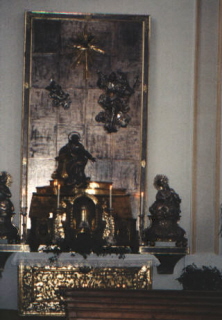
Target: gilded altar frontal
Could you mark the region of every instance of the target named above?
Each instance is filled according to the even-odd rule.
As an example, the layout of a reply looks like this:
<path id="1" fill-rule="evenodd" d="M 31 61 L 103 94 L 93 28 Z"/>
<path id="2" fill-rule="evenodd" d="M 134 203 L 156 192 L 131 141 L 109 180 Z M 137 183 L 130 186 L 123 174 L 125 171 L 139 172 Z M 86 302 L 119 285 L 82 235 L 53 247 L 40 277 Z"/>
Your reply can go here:
<path id="1" fill-rule="evenodd" d="M 93 289 L 97 288 L 101 289 L 146 290 L 151 289 L 152 285 L 151 276 L 151 269 L 149 266 L 135 267 L 97 267 L 95 268 L 87 266 L 65 266 L 61 267 L 51 266 L 40 267 L 27 266 L 21 265 L 19 268 L 19 294 L 20 292 L 19 310 L 21 315 L 65 315 L 65 306 L 60 288 L 76 288 L 74 289 L 85 288 Z"/>

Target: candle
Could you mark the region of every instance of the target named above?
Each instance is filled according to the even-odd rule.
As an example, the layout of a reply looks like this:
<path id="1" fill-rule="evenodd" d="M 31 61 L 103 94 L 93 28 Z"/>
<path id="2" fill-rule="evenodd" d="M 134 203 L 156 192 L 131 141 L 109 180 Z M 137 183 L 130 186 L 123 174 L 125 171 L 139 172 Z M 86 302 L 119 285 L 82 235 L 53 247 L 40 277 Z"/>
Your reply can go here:
<path id="1" fill-rule="evenodd" d="M 60 184 L 58 184 L 57 193 L 57 208 L 59 208 L 60 200 Z"/>
<path id="2" fill-rule="evenodd" d="M 109 190 L 109 206 L 111 210 L 112 208 L 112 185 L 110 185 Z"/>
<path id="3" fill-rule="evenodd" d="M 140 206 L 141 216 L 143 215 L 143 204 L 144 200 L 143 202 L 144 196 L 144 192 L 141 192 L 141 199 L 140 197 L 141 201 L 141 202 Z"/>
<path id="4" fill-rule="evenodd" d="M 49 214 L 49 218 L 52 219 L 53 217 L 53 213 L 51 211 Z"/>
<path id="5" fill-rule="evenodd" d="M 27 203 L 26 199 L 27 201 L 26 193 L 26 189 L 24 189 L 26 188 L 22 189 L 22 200 L 21 207 L 24 208 L 26 207 L 26 201 Z"/>
<path id="6" fill-rule="evenodd" d="M 84 205 L 82 208 L 82 218 L 81 216 L 82 221 L 86 222 L 86 208 Z"/>

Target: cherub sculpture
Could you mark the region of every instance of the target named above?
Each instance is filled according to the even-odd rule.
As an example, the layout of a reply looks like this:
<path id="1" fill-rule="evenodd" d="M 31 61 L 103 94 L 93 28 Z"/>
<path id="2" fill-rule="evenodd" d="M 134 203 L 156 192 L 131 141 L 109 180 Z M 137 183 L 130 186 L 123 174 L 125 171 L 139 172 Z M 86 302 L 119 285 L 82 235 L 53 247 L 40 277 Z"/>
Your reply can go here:
<path id="1" fill-rule="evenodd" d="M 49 90 L 49 96 L 52 100 L 53 101 L 53 105 L 57 107 L 61 105 L 65 110 L 70 108 L 71 100 L 69 94 L 64 92 L 62 89 L 62 87 L 53 80 L 51 78 L 49 86 L 48 86 L 45 88 L 48 92 Z"/>
<path id="2" fill-rule="evenodd" d="M 108 133 L 117 132 L 119 127 L 127 127 L 131 119 L 128 113 L 130 109 L 129 105 L 129 101 L 130 97 L 134 92 L 135 87 L 137 83 L 137 80 L 132 88 L 131 88 L 127 79 L 127 74 L 119 71 L 117 73 L 113 72 L 108 76 L 104 75 L 102 72 L 98 72 L 99 77 L 97 83 L 98 87 L 106 92 L 100 95 L 98 102 L 102 107 L 104 111 L 99 112 L 96 116 L 96 121 L 104 123 L 104 128 Z"/>
<path id="3" fill-rule="evenodd" d="M 185 232 L 178 224 L 180 217 L 181 212 L 180 207 L 181 200 L 178 194 L 169 186 L 169 182 L 168 178 L 164 175 L 157 175 L 154 180 L 154 185 L 157 190 L 156 199 L 155 201 L 149 209 L 151 214 L 149 217 L 151 221 L 151 226 L 144 230 L 143 239 L 146 242 L 154 246 L 156 241 L 171 241 L 176 242 L 176 246 L 183 246 L 183 247 L 187 245 L 187 240 L 184 236 Z"/>

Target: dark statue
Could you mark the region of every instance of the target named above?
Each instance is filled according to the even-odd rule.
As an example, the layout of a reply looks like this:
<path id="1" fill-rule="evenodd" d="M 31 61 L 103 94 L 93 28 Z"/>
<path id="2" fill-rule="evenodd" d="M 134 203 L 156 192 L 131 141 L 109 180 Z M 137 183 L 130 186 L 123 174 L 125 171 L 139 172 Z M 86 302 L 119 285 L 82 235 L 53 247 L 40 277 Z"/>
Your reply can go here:
<path id="1" fill-rule="evenodd" d="M 0 239 L 7 239 L 8 244 L 19 243 L 19 237 L 17 228 L 12 224 L 12 218 L 15 213 L 13 204 L 10 199 L 11 197 L 11 193 L 9 187 L 12 181 L 11 175 L 4 171 L 0 172 Z"/>
<path id="2" fill-rule="evenodd" d="M 97 122 L 101 122 L 104 123 L 104 128 L 108 133 L 117 132 L 119 127 L 127 127 L 131 119 L 128 113 L 130 109 L 129 105 L 129 101 L 130 97 L 134 92 L 135 87 L 137 83 L 137 80 L 132 88 L 131 88 L 127 79 L 127 74 L 119 71 L 117 73 L 113 72 L 108 76 L 104 75 L 102 72 L 98 72 L 99 78 L 97 84 L 99 88 L 105 90 L 105 94 L 101 94 L 99 98 L 98 102 L 104 110 L 98 113 L 95 118 Z"/>
<path id="3" fill-rule="evenodd" d="M 80 136 L 78 132 L 71 132 L 68 136 L 68 143 L 60 149 L 59 154 L 56 158 L 56 161 L 58 161 L 58 167 L 52 175 L 52 179 L 60 179 L 64 180 L 65 185 L 86 188 L 90 178 L 86 176 L 84 171 L 88 160 L 95 162 L 95 158 L 88 152 L 80 142 Z"/>
<path id="4" fill-rule="evenodd" d="M 69 95 L 69 94 L 64 92 L 59 84 L 57 84 L 54 80 L 50 80 L 50 85 L 45 88 L 48 92 L 49 90 L 49 96 L 52 100 L 53 101 L 53 105 L 57 107 L 60 106 L 61 106 L 65 109 L 69 109 L 71 102 Z"/>
<path id="5" fill-rule="evenodd" d="M 187 243 L 187 239 L 184 237 L 185 231 L 177 224 L 180 219 L 180 212 L 181 214 L 180 206 L 181 200 L 178 194 L 169 186 L 168 182 L 168 178 L 164 175 L 157 175 L 154 180 L 154 185 L 157 190 L 156 199 L 155 201 L 149 209 L 151 214 L 149 217 L 151 221 L 151 226 L 144 230 L 143 239 L 147 244 L 154 245 L 156 241 L 161 241 L 165 242 L 170 241 L 175 242 L 177 247 L 186 247 Z"/>

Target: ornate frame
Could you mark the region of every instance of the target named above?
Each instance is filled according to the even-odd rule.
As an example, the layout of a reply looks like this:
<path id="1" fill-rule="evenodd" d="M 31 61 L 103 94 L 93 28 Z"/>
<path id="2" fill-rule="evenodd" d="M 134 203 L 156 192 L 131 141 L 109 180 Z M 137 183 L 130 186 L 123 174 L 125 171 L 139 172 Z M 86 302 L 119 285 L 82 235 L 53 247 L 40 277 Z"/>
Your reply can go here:
<path id="1" fill-rule="evenodd" d="M 113 15 L 109 14 L 26 12 L 25 17 L 25 35 L 23 113 L 22 160 L 21 195 L 21 211 L 24 216 L 28 213 L 32 194 L 37 186 L 47 185 L 55 166 L 55 158 L 59 149 L 66 142 L 68 133 L 74 130 L 79 132 L 83 143 L 93 156 L 97 159 L 96 164 L 87 164 L 87 173 L 93 181 L 111 181 L 116 188 L 124 188 L 131 196 L 132 210 L 134 217 L 143 215 L 143 206 L 146 180 L 147 146 L 147 115 L 148 93 L 148 66 L 150 19 L 147 15 Z M 107 133 L 104 129 L 103 124 L 95 121 L 95 116 L 102 109 L 97 100 L 103 93 L 102 87 L 98 87 L 98 71 L 108 77 L 114 72 L 118 79 L 123 76 L 127 76 L 127 84 L 134 89 L 128 103 L 131 122 L 125 127 L 118 128 L 118 132 Z M 60 86 L 56 99 L 49 87 L 55 82 Z M 20 224 L 23 228 L 22 233 L 25 234 L 26 224 L 25 220 Z M 81 55 L 81 50 L 88 51 L 88 55 Z M 73 48 L 77 50 L 74 54 Z"/>

